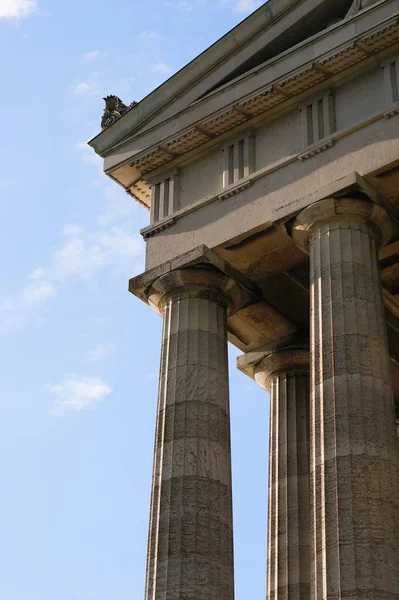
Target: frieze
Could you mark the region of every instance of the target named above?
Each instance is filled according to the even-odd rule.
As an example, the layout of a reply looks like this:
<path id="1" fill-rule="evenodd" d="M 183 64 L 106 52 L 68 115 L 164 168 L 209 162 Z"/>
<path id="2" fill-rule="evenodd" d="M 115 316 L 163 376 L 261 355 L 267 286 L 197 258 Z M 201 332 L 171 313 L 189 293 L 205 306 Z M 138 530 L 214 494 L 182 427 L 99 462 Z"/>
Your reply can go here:
<path id="1" fill-rule="evenodd" d="M 268 85 L 266 89 L 259 90 L 257 94 L 239 102 L 238 106 L 243 106 L 247 111 L 251 111 L 253 118 L 285 100 L 280 91 L 278 84 L 286 85 L 292 78 L 299 88 L 290 90 L 293 96 L 313 87 L 315 83 L 314 79 L 308 76 L 314 71 L 321 70 L 324 74 L 325 80 L 328 81 L 329 75 L 333 76 L 357 63 L 395 43 L 398 39 L 399 28 L 398 19 L 392 19 L 377 28 L 373 28 L 368 34 L 359 37 L 361 44 L 357 45 L 355 40 L 320 58 L 312 64 L 311 69 L 307 65 L 303 70 L 276 82 L 278 87 Z M 158 145 L 139 157 L 131 164 L 140 169 L 143 177 L 147 173 L 171 161 L 171 156 L 161 151 Z M 212 136 L 217 136 L 237 126 L 237 119 L 241 114 L 233 111 L 231 106 L 226 109 L 226 122 L 222 119 L 223 112 L 198 125 L 206 127 L 207 131 L 212 129 Z M 302 154 L 299 160 L 305 160 L 331 147 L 334 143 L 330 141 Z M 189 137 L 190 132 L 186 131 L 179 136 L 165 141 L 164 144 L 177 144 L 180 138 L 184 136 Z M 196 147 L 204 144 L 206 135 L 202 139 L 197 138 Z M 302 75 L 307 81 L 307 85 L 302 86 Z M 143 187 L 147 187 L 144 178 L 141 182 Z M 190 131 L 197 132 L 196 127 Z"/>

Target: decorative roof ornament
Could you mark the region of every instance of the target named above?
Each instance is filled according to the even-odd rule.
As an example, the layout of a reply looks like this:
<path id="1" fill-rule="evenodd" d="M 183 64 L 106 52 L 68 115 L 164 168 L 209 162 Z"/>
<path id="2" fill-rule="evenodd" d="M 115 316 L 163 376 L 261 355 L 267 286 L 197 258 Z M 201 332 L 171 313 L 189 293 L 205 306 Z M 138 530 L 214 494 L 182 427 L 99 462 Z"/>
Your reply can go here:
<path id="1" fill-rule="evenodd" d="M 354 0 L 346 16 L 347 17 L 349 17 L 355 14 L 368 6 L 373 4 L 377 2 L 379 0 Z"/>
<path id="2" fill-rule="evenodd" d="M 114 123 L 132 108 L 137 105 L 137 102 L 133 102 L 127 107 L 118 96 L 110 95 L 104 98 L 105 103 L 105 107 L 103 115 L 101 122 L 101 126 L 102 130 L 106 129 Z"/>

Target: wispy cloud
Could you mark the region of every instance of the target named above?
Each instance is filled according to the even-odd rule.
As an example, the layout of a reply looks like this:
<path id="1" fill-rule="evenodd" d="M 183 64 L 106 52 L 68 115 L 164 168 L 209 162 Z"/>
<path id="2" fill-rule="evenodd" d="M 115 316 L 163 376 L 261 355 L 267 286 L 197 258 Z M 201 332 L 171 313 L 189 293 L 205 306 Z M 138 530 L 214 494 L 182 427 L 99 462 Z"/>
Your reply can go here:
<path id="1" fill-rule="evenodd" d="M 42 315 L 48 311 L 50 304 L 57 296 L 61 288 L 71 281 L 87 283 L 92 282 L 102 273 L 117 278 L 123 273 L 131 273 L 137 266 L 137 261 L 142 259 L 143 243 L 139 235 L 133 232 L 130 224 L 118 224 L 118 219 L 122 223 L 117 207 L 113 216 L 110 206 L 103 217 L 99 216 L 99 230 L 87 231 L 81 224 L 70 224 L 65 226 L 61 233 L 60 244 L 53 251 L 47 266 L 39 266 L 27 275 L 24 285 L 11 296 L 0 300 L 0 333 L 14 331 L 29 323 L 40 322 Z"/>
<path id="2" fill-rule="evenodd" d="M 154 72 L 166 75 L 170 75 L 173 71 L 173 69 L 170 65 L 163 62 L 158 62 L 153 66 L 153 70 Z"/>
<path id="3" fill-rule="evenodd" d="M 0 0 L 0 19 L 20 19 L 28 17 L 37 11 L 39 7 L 37 0 Z"/>
<path id="4" fill-rule="evenodd" d="M 100 75 L 98 72 L 94 72 L 89 78 L 84 81 L 79 82 L 73 86 L 72 85 L 72 90 L 73 94 L 78 96 L 89 97 L 94 96 L 99 94 L 99 79 Z"/>
<path id="5" fill-rule="evenodd" d="M 63 232 L 66 241 L 53 253 L 52 263 L 48 269 L 43 269 L 43 275 L 49 277 L 55 281 L 63 281 L 68 277 L 74 277 L 84 280 L 89 280 L 94 278 L 102 271 L 107 268 L 118 270 L 138 257 L 142 250 L 142 243 L 140 237 L 121 226 L 114 225 L 110 229 L 88 232 L 81 226 L 75 225 L 67 225 Z"/>
<path id="6" fill-rule="evenodd" d="M 82 235 L 84 232 L 84 227 L 81 225 L 67 225 L 63 227 L 62 232 L 62 236 L 65 237 L 74 237 Z M 39 271 L 40 273 L 40 268 Z"/>
<path id="7" fill-rule="evenodd" d="M 0 333 L 3 333 L 16 330 L 29 319 L 34 323 L 40 323 L 40 317 L 48 308 L 49 301 L 57 295 L 57 290 L 53 283 L 44 277 L 35 281 L 34 278 L 29 276 L 26 283 L 23 288 L 16 292 L 13 296 L 0 301 Z"/>
<path id="8" fill-rule="evenodd" d="M 47 389 L 54 399 L 54 403 L 52 411 L 55 414 L 62 415 L 75 412 L 80 412 L 94 406 L 97 403 L 107 397 L 112 393 L 112 388 L 102 379 L 98 377 L 86 377 L 75 374 L 72 374 L 67 376 L 58 383 L 54 385 L 48 385 Z"/>
<path id="9" fill-rule="evenodd" d="M 187 0 L 180 0 L 176 2 L 171 2 L 167 3 L 167 6 L 173 9 L 184 12 L 191 12 L 193 8 L 193 7 L 192 3 Z"/>
<path id="10" fill-rule="evenodd" d="M 61 229 L 59 242 L 52 251 L 46 264 L 38 266 L 28 273 L 20 289 L 7 297 L 0 298 L 0 333 L 14 332 L 26 325 L 41 325 L 46 314 L 62 288 L 74 282 L 84 284 L 90 288 L 100 275 L 115 278 L 129 275 L 141 267 L 144 251 L 144 242 L 137 232 L 136 207 L 131 199 L 122 194 L 120 188 L 113 183 L 104 185 L 103 175 L 100 182 L 105 198 L 105 207 L 93 222 L 96 227 L 88 229 L 82 223 L 68 223 Z M 101 169 L 101 161 L 85 142 L 80 142 L 75 146 L 82 164 Z"/>
<path id="11" fill-rule="evenodd" d="M 245 13 L 253 11 L 257 8 L 258 8 L 260 4 L 259 0 L 238 0 L 235 5 L 234 10 L 234 12 L 239 13 Z"/>
<path id="12" fill-rule="evenodd" d="M 56 289 L 52 283 L 44 279 L 37 282 L 33 282 L 26 285 L 22 290 L 21 295 L 21 299 L 23 303 L 27 306 L 41 305 L 47 302 L 48 300 L 56 295 Z"/>
<path id="13" fill-rule="evenodd" d="M 8 189 L 15 186 L 16 185 L 16 181 L 13 179 L 0 179 L 0 189 Z"/>
<path id="14" fill-rule="evenodd" d="M 92 93 L 92 88 L 88 82 L 81 82 L 74 87 L 74 93 L 77 95 L 82 95 L 86 96 Z"/>
<path id="15" fill-rule="evenodd" d="M 139 35 L 139 39 L 149 41 L 153 41 L 162 40 L 166 39 L 165 36 L 156 31 L 144 31 Z"/>
<path id="16" fill-rule="evenodd" d="M 86 352 L 85 360 L 89 363 L 96 363 L 104 360 L 110 356 L 115 352 L 115 345 L 111 343 L 109 344 L 98 344 L 95 348 L 91 350 Z"/>
<path id="17" fill-rule="evenodd" d="M 84 59 L 87 61 L 93 61 L 101 59 L 107 56 L 107 53 L 99 50 L 95 50 L 87 52 L 84 55 Z"/>
<path id="18" fill-rule="evenodd" d="M 125 222 L 132 216 L 132 199 L 129 197 L 121 197 L 120 189 L 113 182 L 105 188 L 105 195 L 107 203 L 104 211 L 98 216 L 97 220 L 100 227 L 108 227 L 119 222 Z"/>
<path id="19" fill-rule="evenodd" d="M 102 172 L 102 160 L 93 150 L 93 149 L 88 146 L 87 142 L 78 142 L 75 148 L 80 158 L 81 163 L 85 165 L 95 166 Z"/>

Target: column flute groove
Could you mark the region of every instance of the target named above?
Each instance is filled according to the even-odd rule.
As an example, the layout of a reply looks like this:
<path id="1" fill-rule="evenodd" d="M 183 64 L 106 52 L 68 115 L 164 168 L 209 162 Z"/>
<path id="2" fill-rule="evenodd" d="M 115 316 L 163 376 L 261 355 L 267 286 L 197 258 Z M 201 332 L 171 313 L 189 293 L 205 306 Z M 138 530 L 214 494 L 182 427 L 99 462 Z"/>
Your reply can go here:
<path id="1" fill-rule="evenodd" d="M 227 315 L 240 305 L 241 289 L 225 275 L 206 268 L 174 271 L 156 280 L 149 291 L 149 301 L 164 318 L 158 403 L 146 581 L 146 600 L 234 600 L 233 537 L 230 425 L 227 350 Z"/>
<path id="2" fill-rule="evenodd" d="M 390 234 L 390 219 L 381 207 L 367 200 L 346 198 L 324 200 L 308 207 L 298 217 L 294 226 L 294 239 L 310 256 L 311 312 L 311 475 L 312 599 L 317 600 L 359 599 L 397 600 L 399 596 L 399 539 L 398 446 L 395 433 L 394 405 L 377 254 L 378 247 L 388 241 Z"/>
<path id="3" fill-rule="evenodd" d="M 310 550 L 309 525 L 309 348 L 302 346 L 291 346 L 268 355 L 255 367 L 255 380 L 270 393 L 269 491 L 267 590 L 267 600 L 308 600 L 310 596 Z"/>

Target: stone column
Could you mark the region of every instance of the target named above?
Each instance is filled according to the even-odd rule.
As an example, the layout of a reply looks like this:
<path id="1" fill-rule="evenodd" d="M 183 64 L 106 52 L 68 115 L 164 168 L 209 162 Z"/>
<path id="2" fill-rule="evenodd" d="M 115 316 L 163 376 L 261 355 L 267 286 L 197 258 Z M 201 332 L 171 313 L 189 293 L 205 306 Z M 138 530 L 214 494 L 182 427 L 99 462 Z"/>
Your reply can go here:
<path id="1" fill-rule="evenodd" d="M 169 273 L 156 281 L 149 293 L 149 301 L 163 316 L 164 320 L 151 507 L 146 589 L 146 600 L 234 600 L 231 462 L 227 346 L 227 314 L 238 303 L 239 289 L 225 274 L 205 269 L 188 269 Z"/>
<path id="2" fill-rule="evenodd" d="M 312 567 L 312 596 L 313 600 L 336 599 L 363 599 L 394 600 L 399 598 L 399 538 L 398 447 L 396 436 L 393 399 L 377 252 L 378 248 L 389 240 L 391 233 L 389 217 L 382 207 L 366 200 L 332 198 L 315 203 L 300 213 L 294 225 L 294 238 L 310 255 L 311 325 L 311 458 L 310 462 Z"/>
<path id="3" fill-rule="evenodd" d="M 269 478 L 267 595 L 268 600 L 308 600 L 310 596 L 309 482 L 309 347 L 293 346 L 268 355 L 258 364 L 255 371 L 255 380 L 270 393 L 271 399 L 270 412 Z"/>

